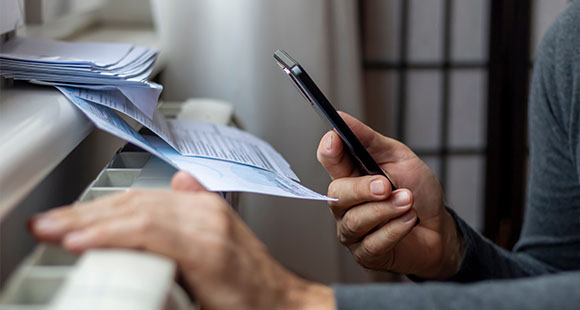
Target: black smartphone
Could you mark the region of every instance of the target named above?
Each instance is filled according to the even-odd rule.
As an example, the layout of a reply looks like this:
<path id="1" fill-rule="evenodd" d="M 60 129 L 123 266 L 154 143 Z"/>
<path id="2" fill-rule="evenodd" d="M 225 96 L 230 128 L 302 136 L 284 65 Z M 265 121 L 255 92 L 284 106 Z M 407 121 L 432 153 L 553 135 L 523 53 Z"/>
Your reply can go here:
<path id="1" fill-rule="evenodd" d="M 364 147 L 357 137 L 354 134 L 319 88 L 297 61 L 296 61 L 283 50 L 278 50 L 274 53 L 274 57 L 281 69 L 287 74 L 299 91 L 316 111 L 334 127 L 347 147 L 353 159 L 359 166 L 362 173 L 370 175 L 383 175 L 389 180 L 392 190 L 396 190 L 397 188 L 389 177 L 380 167 Z"/>

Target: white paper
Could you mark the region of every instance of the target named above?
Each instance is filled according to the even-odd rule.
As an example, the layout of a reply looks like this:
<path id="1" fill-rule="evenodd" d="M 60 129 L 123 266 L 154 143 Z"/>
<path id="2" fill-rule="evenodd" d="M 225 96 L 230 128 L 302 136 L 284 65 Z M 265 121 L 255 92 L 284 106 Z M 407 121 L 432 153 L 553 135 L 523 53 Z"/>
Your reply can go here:
<path id="1" fill-rule="evenodd" d="M 147 79 L 151 73 L 152 68 L 145 72 L 137 76 L 125 79 L 109 79 L 101 77 L 97 77 L 72 75 L 66 75 L 46 73 L 30 72 L 21 72 L 13 70 L 3 69 L 0 63 L 0 74 L 7 78 L 11 78 L 17 80 L 37 80 L 54 82 L 75 83 L 121 86 L 128 86 L 143 87 L 147 86 Z"/>
<path id="2" fill-rule="evenodd" d="M 80 98 L 72 96 L 68 93 L 64 92 L 62 93 L 77 106 L 97 127 L 133 144 L 147 151 L 165 161 L 171 162 L 154 148 L 150 146 L 147 141 L 112 110 L 100 105 L 94 104 Z"/>
<path id="3" fill-rule="evenodd" d="M 0 57 L 12 59 L 35 61 L 33 62 L 78 64 L 93 65 L 97 67 L 103 67 L 115 65 L 128 55 L 133 48 L 131 44 L 115 43 L 75 42 L 67 42 L 32 38 L 16 37 L 5 43 L 0 52 Z"/>
<path id="4" fill-rule="evenodd" d="M 293 179 L 298 180 L 298 178 L 290 168 L 290 166 L 279 153 L 274 150 L 269 144 L 254 136 L 235 128 L 198 121 L 188 120 L 166 120 L 164 116 L 156 110 L 153 114 L 153 118 L 149 119 L 138 110 L 134 108 L 124 97 L 111 91 L 99 91 L 83 89 L 59 88 L 62 92 L 67 92 L 71 95 L 96 103 L 101 104 L 121 112 L 136 120 L 159 136 L 182 155 L 202 157 L 225 160 L 244 164 L 269 170 Z"/>
<path id="5" fill-rule="evenodd" d="M 147 80 L 152 73 L 158 50 L 129 44 L 85 42 L 67 42 L 30 38 L 15 37 L 0 46 L 0 75 L 17 80 L 26 80 L 47 85 L 77 87 L 96 89 L 115 89 L 122 93 L 127 99 L 150 118 L 156 106 L 163 87 Z"/>
<path id="6" fill-rule="evenodd" d="M 214 159 L 182 156 L 158 137 L 148 136 L 143 137 L 158 151 L 166 158 L 172 161 L 178 169 L 186 171 L 196 178 L 207 188 L 214 191 L 236 192 L 234 191 L 248 192 L 303 199 L 318 200 L 334 200 L 313 191 L 288 178 L 279 175 L 270 171 L 250 166 Z"/>
<path id="7" fill-rule="evenodd" d="M 63 93 L 99 128 L 140 147 L 156 156 L 178 169 L 188 172 L 210 191 L 228 192 L 239 191 L 294 198 L 316 200 L 334 200 L 311 190 L 290 179 L 273 172 L 251 166 L 219 160 L 181 155 L 159 138 L 150 136 L 143 137 L 136 132 L 117 115 L 107 107 L 89 102 L 81 98 L 73 96 L 68 92 Z"/>
<path id="8" fill-rule="evenodd" d="M 177 149 L 182 155 L 199 156 L 214 158 L 235 162 L 242 163 L 276 172 L 292 179 L 299 180 L 283 157 L 273 148 L 266 142 L 250 134 L 235 128 L 198 121 L 177 119 L 169 121 Z"/>
<path id="9" fill-rule="evenodd" d="M 161 85 L 151 82 L 147 83 L 151 86 L 149 87 L 114 86 L 108 85 L 73 84 L 67 83 L 58 83 L 39 81 L 34 81 L 33 79 L 32 83 L 42 85 L 57 86 L 77 88 L 89 90 L 108 91 L 114 91 L 116 90 L 120 92 L 129 100 L 131 104 L 135 106 L 150 119 L 152 118 L 160 95 L 163 89 Z"/>

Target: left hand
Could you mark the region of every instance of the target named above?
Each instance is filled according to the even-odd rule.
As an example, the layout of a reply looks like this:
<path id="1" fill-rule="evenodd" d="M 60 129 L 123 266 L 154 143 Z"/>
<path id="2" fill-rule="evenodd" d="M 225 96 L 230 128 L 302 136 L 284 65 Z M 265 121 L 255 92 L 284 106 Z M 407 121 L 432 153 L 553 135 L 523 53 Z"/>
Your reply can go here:
<path id="1" fill-rule="evenodd" d="M 335 306 L 332 290 L 328 287 L 302 280 L 285 269 L 272 259 L 266 248 L 247 227 L 220 196 L 207 191 L 195 179 L 180 171 L 173 179 L 173 187 L 178 191 L 148 191 L 132 190 L 72 206 L 58 208 L 36 217 L 31 225 L 33 234 L 40 240 L 60 243 L 67 249 L 74 252 L 80 252 L 93 248 L 115 247 L 145 250 L 165 256 L 175 261 L 202 308 L 215 309 L 249 308 L 258 309 L 319 307 L 330 308 Z"/>

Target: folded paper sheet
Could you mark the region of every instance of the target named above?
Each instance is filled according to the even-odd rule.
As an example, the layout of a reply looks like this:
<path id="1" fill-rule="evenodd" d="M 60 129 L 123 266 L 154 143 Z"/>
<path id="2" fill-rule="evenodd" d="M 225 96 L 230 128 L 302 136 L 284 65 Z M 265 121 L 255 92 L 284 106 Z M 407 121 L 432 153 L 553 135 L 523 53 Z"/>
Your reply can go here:
<path id="1" fill-rule="evenodd" d="M 114 109 L 136 120 L 159 136 L 182 155 L 202 157 L 225 160 L 270 170 L 296 180 L 298 179 L 284 158 L 266 142 L 252 135 L 235 128 L 197 121 L 187 120 L 168 120 L 158 111 L 154 111 L 152 119 L 147 118 L 142 112 L 135 108 L 121 95 L 113 91 L 98 91 L 82 89 L 66 88 L 58 88 L 70 96 L 76 97 Z"/>
<path id="2" fill-rule="evenodd" d="M 269 170 L 225 160 L 205 157 L 185 156 L 181 155 L 164 141 L 157 137 L 140 135 L 108 107 L 94 103 L 73 95 L 63 89 L 64 94 L 99 128 L 140 147 L 158 157 L 178 169 L 186 171 L 195 177 L 207 188 L 212 191 L 240 191 L 294 198 L 317 200 L 334 200 L 323 195 L 317 193 L 307 188 L 285 176 Z"/>

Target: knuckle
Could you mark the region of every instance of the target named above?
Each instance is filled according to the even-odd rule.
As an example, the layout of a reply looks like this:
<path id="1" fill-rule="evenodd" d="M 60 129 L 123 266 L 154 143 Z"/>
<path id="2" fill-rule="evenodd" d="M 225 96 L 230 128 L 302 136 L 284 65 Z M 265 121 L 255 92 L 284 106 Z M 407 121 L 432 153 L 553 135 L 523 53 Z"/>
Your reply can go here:
<path id="1" fill-rule="evenodd" d="M 385 238 L 388 242 L 395 242 L 399 239 L 399 235 L 392 229 L 387 225 L 386 225 L 383 227 Z"/>
<path id="2" fill-rule="evenodd" d="M 141 196 L 141 190 L 127 190 L 129 191 L 125 191 L 120 194 L 121 197 L 126 199 L 128 200 L 132 200 L 137 198 Z"/>
<path id="3" fill-rule="evenodd" d="M 356 197 L 366 197 L 364 198 L 371 196 L 369 189 L 370 184 L 371 180 L 370 181 L 371 176 L 364 176 L 355 183 L 353 187 L 353 192 Z"/>
<path id="4" fill-rule="evenodd" d="M 384 218 L 388 207 L 389 206 L 381 203 L 372 203 L 368 205 L 367 211 L 371 214 L 372 218 L 378 219 L 380 218 Z"/>
<path id="5" fill-rule="evenodd" d="M 222 216 L 228 216 L 232 213 L 232 209 L 229 204 L 225 203 L 222 198 L 215 197 L 211 197 L 210 199 L 210 203 L 216 207 L 216 208 Z"/>
<path id="6" fill-rule="evenodd" d="M 139 234 L 142 235 L 148 234 L 154 229 L 155 223 L 155 218 L 152 214 L 148 213 L 142 213 L 138 216 L 137 221 L 137 229 Z"/>
<path id="7" fill-rule="evenodd" d="M 359 218 L 355 216 L 352 215 L 352 213 L 347 212 L 344 216 L 341 223 L 341 230 L 342 234 L 347 236 L 350 237 L 354 237 L 358 235 L 360 231 L 361 222 Z"/>
<path id="8" fill-rule="evenodd" d="M 340 243 L 344 245 L 349 245 L 348 239 L 343 233 L 339 224 L 337 227 L 337 238 Z"/>
<path id="9" fill-rule="evenodd" d="M 366 238 L 361 244 L 361 249 L 363 253 L 364 253 L 366 257 L 372 257 L 376 256 L 380 254 L 381 246 L 372 238 Z"/>
<path id="10" fill-rule="evenodd" d="M 214 193 L 206 192 L 202 192 L 198 194 L 197 194 L 194 200 L 202 200 L 205 205 L 210 206 L 214 209 L 219 211 L 228 212 L 229 212 L 231 208 L 230 207 L 220 196 Z"/>
<path id="11" fill-rule="evenodd" d="M 216 228 L 221 231 L 225 230 L 229 225 L 230 223 L 230 218 L 226 212 L 215 212 L 213 216 L 213 221 Z"/>
<path id="12" fill-rule="evenodd" d="M 134 202 L 138 200 L 142 195 L 142 191 L 138 190 L 128 190 L 122 192 L 118 194 L 116 194 L 117 196 L 115 199 L 117 203 L 113 203 L 112 206 L 116 208 L 124 208 L 128 206 L 131 202 Z"/>
<path id="13" fill-rule="evenodd" d="M 84 232 L 84 233 L 93 237 L 91 241 L 91 244 L 96 245 L 102 245 L 107 242 L 110 238 L 110 230 L 105 227 L 101 227 L 97 226 L 95 227 L 87 228 Z"/>
<path id="14" fill-rule="evenodd" d="M 320 150 L 320 147 L 319 147 L 316 154 L 317 161 L 324 166 L 325 166 L 325 158 L 322 154 Z"/>
<path id="15" fill-rule="evenodd" d="M 351 252 L 355 261 L 359 264 L 364 266 L 366 265 L 367 257 L 368 257 L 367 254 L 360 250 L 362 249 L 360 247 L 353 251 Z"/>
<path id="16" fill-rule="evenodd" d="M 340 190 L 340 185 L 338 180 L 336 180 L 330 183 L 328 188 L 327 195 L 330 196 L 328 197 L 339 198 Z M 339 203 L 337 202 L 339 201 L 332 201 L 328 203 L 335 204 Z"/>
<path id="17" fill-rule="evenodd" d="M 394 263 L 395 263 L 393 250 L 385 253 L 387 255 L 384 255 L 384 263 L 383 268 L 387 270 L 393 270 L 395 266 Z"/>
<path id="18" fill-rule="evenodd" d="M 217 231 L 223 233 L 227 233 L 232 225 L 233 219 L 234 217 L 232 216 L 231 209 L 227 206 L 221 206 L 217 208 L 211 213 L 210 217 L 212 225 Z"/>

